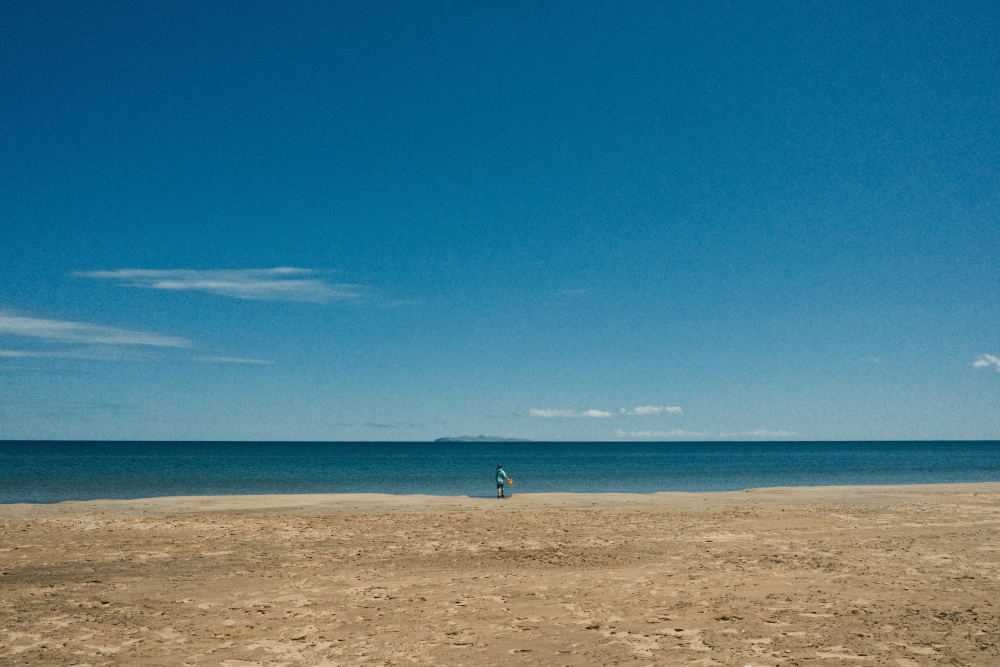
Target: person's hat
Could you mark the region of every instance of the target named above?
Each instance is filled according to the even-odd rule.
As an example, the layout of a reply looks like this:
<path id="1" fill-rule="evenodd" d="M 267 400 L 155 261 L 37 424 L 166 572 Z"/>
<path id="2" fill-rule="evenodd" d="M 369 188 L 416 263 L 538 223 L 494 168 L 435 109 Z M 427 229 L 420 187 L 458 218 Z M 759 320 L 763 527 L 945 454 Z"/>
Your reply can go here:
<path id="1" fill-rule="evenodd" d="M 499 464 L 497 466 L 498 469 L 502 468 L 502 466 L 503 465 Z"/>

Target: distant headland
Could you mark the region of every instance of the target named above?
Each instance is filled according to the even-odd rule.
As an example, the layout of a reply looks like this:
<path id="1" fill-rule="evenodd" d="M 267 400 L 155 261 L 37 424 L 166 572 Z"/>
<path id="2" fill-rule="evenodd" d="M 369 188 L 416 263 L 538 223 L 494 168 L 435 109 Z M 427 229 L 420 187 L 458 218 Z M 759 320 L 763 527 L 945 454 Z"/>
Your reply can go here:
<path id="1" fill-rule="evenodd" d="M 486 435 L 472 436 L 465 435 L 457 437 L 444 437 L 436 439 L 434 442 L 534 442 L 531 440 L 512 438 L 506 438 L 494 436 L 484 436 Z"/>

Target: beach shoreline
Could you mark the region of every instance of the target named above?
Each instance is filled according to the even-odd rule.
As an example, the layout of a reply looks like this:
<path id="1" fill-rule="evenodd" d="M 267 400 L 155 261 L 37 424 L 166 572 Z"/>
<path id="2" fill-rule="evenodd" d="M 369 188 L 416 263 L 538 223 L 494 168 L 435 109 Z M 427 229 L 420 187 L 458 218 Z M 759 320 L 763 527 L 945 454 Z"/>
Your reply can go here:
<path id="1" fill-rule="evenodd" d="M 382 494 L 376 493 L 180 496 L 128 499 L 101 499 L 52 503 L 28 503 L 0 504 L 0 515 L 9 514 L 18 516 L 101 512 L 110 513 L 185 513 L 250 511 L 273 512 L 461 512 L 481 510 L 514 510 L 639 508 L 646 509 L 702 509 L 727 507 L 736 505 L 879 504 L 892 500 L 907 501 L 942 495 L 983 493 L 1000 495 L 1000 482 L 965 483 L 775 487 L 755 488 L 732 491 L 627 493 L 530 493 L 517 493 L 508 498 L 406 494 Z"/>

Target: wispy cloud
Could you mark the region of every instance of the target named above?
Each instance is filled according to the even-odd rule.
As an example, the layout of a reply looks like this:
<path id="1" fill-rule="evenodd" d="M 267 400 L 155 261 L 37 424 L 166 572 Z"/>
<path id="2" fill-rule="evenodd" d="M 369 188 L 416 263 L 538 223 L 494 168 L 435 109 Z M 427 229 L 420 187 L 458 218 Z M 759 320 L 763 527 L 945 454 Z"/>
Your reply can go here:
<path id="1" fill-rule="evenodd" d="M 974 367 L 979 368 L 995 367 L 1000 373 L 1000 359 L 996 356 L 988 354 L 981 354 L 973 364 Z"/>
<path id="2" fill-rule="evenodd" d="M 644 416 L 668 413 L 679 413 L 683 412 L 682 408 L 674 406 L 638 406 L 632 409 L 620 408 L 620 414 L 628 416 Z"/>
<path id="3" fill-rule="evenodd" d="M 557 296 L 571 297 L 580 297 L 588 295 L 590 292 L 590 290 L 586 288 L 581 288 L 577 289 L 564 289 L 557 292 L 556 293 Z"/>
<path id="4" fill-rule="evenodd" d="M 131 349 L 112 346 L 96 346 L 66 349 L 24 350 L 0 349 L 0 359 L 73 359 L 93 361 L 150 361 L 163 360 L 162 356 L 141 353 Z M 249 358 L 218 356 L 200 356 L 187 359 L 196 362 L 218 364 L 274 365 L 275 361 Z M 173 360 L 178 361 L 175 356 Z"/>
<path id="5" fill-rule="evenodd" d="M 785 430 L 755 430 L 735 432 L 700 432 L 683 430 L 679 429 L 666 431 L 658 430 L 644 430 L 628 432 L 618 429 L 616 433 L 617 437 L 625 439 L 672 439 L 689 440 L 693 439 L 710 440 L 733 440 L 744 439 L 785 438 L 796 437 L 796 433 Z"/>
<path id="6" fill-rule="evenodd" d="M 191 346 L 191 342 L 183 338 L 76 322 L 17 316 L 0 312 L 0 334 L 37 338 L 52 341 L 75 344 L 136 345 L 182 348 Z"/>
<path id="7" fill-rule="evenodd" d="M 74 275 L 90 278 L 112 280 L 124 286 L 173 291 L 201 291 L 237 299 L 291 301 L 321 303 L 357 300 L 365 296 L 366 290 L 362 285 L 331 283 L 315 270 L 293 267 L 280 267 L 268 269 L 202 270 L 173 269 L 169 270 L 125 269 L 110 271 L 78 272 Z"/>
<path id="8" fill-rule="evenodd" d="M 65 355 L 56 353 L 13 350 L 0 350 L 0 357 L 5 358 L 38 358 L 61 357 Z"/>
<path id="9" fill-rule="evenodd" d="M 618 416 L 648 416 L 652 415 L 683 412 L 682 408 L 673 406 L 656 406 L 649 405 L 632 408 L 622 408 L 616 413 L 608 411 L 594 409 L 579 411 L 560 409 L 541 409 L 533 408 L 529 410 L 530 416 L 546 418 L 608 418 Z"/>
<path id="10" fill-rule="evenodd" d="M 257 359 L 219 356 L 206 356 L 202 357 L 197 357 L 196 360 L 208 363 L 239 364 L 262 365 L 273 365 L 275 361 Z"/>
<path id="11" fill-rule="evenodd" d="M 650 439 L 668 439 L 675 438 L 679 439 L 690 438 L 698 438 L 711 437 L 708 433 L 689 431 L 679 429 L 667 431 L 647 430 L 628 432 L 618 429 L 615 434 L 621 438 Z"/>
<path id="12" fill-rule="evenodd" d="M 84 371 L 64 369 L 56 369 L 48 367 L 10 364 L 0 364 L 0 372 L 21 372 L 45 374 L 56 375 L 90 375 L 90 373 Z"/>
<path id="13" fill-rule="evenodd" d="M 27 359 L 73 359 L 91 361 L 132 362 L 151 361 L 196 362 L 220 364 L 273 365 L 271 360 L 226 356 L 189 356 L 190 353 L 174 353 L 162 348 L 192 348 L 193 342 L 184 338 L 77 322 L 46 319 L 0 311 L 0 337 L 4 334 L 36 339 L 36 343 L 27 345 L 27 349 L 0 349 L 0 360 Z M 10 370 L 12 366 L 6 365 L 3 370 Z"/>
<path id="14" fill-rule="evenodd" d="M 533 408 L 529 410 L 530 416 L 546 418 L 608 418 L 613 416 L 613 413 L 594 409 L 581 411 L 577 411 L 556 409 L 537 409 Z"/>
<path id="15" fill-rule="evenodd" d="M 24 359 L 28 358 L 39 359 L 76 359 L 94 361 L 134 361 L 146 359 L 150 355 L 112 346 L 95 346 L 88 348 L 80 348 L 65 350 L 14 350 L 6 349 L 0 350 L 0 358 Z"/>

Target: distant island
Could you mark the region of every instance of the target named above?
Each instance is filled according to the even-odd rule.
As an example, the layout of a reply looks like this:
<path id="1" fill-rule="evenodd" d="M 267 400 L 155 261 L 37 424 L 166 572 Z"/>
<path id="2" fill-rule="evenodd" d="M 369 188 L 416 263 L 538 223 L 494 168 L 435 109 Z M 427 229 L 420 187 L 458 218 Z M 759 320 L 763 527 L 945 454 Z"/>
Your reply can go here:
<path id="1" fill-rule="evenodd" d="M 465 435 L 457 437 L 444 437 L 436 439 L 434 442 L 534 442 L 531 440 L 512 438 L 506 438 L 494 436 L 484 436 L 486 435 L 472 436 Z"/>

